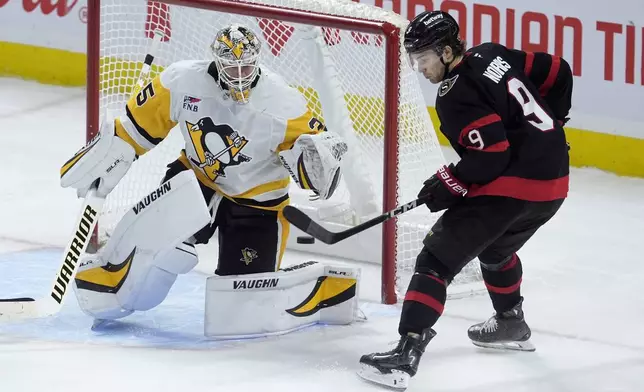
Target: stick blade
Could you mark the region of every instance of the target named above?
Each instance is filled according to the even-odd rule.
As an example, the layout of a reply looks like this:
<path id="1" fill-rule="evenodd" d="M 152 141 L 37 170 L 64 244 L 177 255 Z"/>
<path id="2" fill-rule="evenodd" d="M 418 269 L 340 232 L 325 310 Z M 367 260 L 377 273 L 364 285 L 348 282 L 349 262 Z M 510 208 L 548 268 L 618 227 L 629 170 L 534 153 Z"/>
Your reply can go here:
<path id="1" fill-rule="evenodd" d="M 0 321 L 14 321 L 42 317 L 46 315 L 42 310 L 40 305 L 42 305 L 41 301 L 37 301 L 29 297 L 22 298 L 4 299 L 0 300 Z"/>
<path id="2" fill-rule="evenodd" d="M 332 244 L 337 242 L 333 233 L 329 231 L 314 221 L 307 215 L 303 212 L 295 207 L 291 206 L 286 206 L 283 210 L 283 214 L 286 220 L 302 231 L 319 240 L 327 244 Z"/>
<path id="3" fill-rule="evenodd" d="M 0 302 L 30 302 L 35 301 L 35 299 L 30 297 L 23 297 L 19 298 L 12 298 L 0 299 Z"/>

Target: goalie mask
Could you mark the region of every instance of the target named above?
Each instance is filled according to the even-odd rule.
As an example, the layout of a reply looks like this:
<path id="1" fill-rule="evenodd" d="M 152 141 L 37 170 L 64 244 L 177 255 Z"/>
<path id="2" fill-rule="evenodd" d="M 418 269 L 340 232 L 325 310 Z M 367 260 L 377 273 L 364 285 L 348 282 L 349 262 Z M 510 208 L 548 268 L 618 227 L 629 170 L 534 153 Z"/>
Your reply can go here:
<path id="1" fill-rule="evenodd" d="M 261 45 L 256 35 L 249 28 L 236 24 L 232 24 L 218 32 L 211 46 L 218 72 L 220 85 L 236 103 L 247 103 L 252 89 L 256 84 L 260 71 L 258 64 Z"/>

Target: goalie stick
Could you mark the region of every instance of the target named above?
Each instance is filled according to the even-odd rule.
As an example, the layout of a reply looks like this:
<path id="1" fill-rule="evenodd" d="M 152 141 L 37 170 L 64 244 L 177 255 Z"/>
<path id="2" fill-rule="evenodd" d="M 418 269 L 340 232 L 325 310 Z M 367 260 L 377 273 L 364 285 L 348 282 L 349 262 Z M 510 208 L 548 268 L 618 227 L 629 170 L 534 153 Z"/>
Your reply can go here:
<path id="1" fill-rule="evenodd" d="M 104 203 L 105 198 L 95 195 L 99 179 L 92 186 L 87 194 L 75 227 L 74 235 L 63 252 L 63 261 L 57 272 L 52 288 L 48 296 L 40 299 L 26 298 L 4 299 L 0 300 L 0 320 L 6 320 L 43 317 L 55 314 L 60 310 L 63 301 L 78 268 L 78 259 L 86 249 L 91 239 L 91 233 L 93 232 Z"/>
<path id="2" fill-rule="evenodd" d="M 405 204 L 401 205 L 390 211 L 384 213 L 363 223 L 346 230 L 338 232 L 331 232 L 316 222 L 303 212 L 295 207 L 291 206 L 286 206 L 283 211 L 284 218 L 299 229 L 319 240 L 327 244 L 333 244 L 343 240 L 397 216 L 424 204 L 425 200 L 420 198 Z"/>
<path id="3" fill-rule="evenodd" d="M 88 246 L 104 204 L 106 198 L 96 195 L 98 185 L 100 180 L 96 180 L 90 188 L 85 198 L 75 228 L 74 235 L 64 250 L 62 264 L 58 269 L 50 292 L 47 296 L 37 299 L 29 297 L 0 299 L 0 321 L 12 320 L 36 318 L 51 316 L 58 313 L 73 281 L 79 268 L 78 258 L 84 253 Z M 164 36 L 162 32 L 155 31 L 149 51 L 146 55 L 136 84 L 133 88 L 131 96 L 135 96 L 143 87 L 149 75 L 158 46 Z M 89 147 L 97 139 L 88 142 Z"/>

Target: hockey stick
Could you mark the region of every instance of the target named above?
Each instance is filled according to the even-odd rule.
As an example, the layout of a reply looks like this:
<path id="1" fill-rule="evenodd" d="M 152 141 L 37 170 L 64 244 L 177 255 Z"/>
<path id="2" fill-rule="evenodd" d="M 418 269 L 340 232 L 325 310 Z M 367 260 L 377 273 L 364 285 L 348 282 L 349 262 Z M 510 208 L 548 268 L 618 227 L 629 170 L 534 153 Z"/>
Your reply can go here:
<path id="1" fill-rule="evenodd" d="M 340 232 L 331 232 L 313 220 L 303 212 L 295 207 L 291 206 L 286 206 L 283 211 L 283 215 L 287 220 L 296 227 L 315 238 L 327 244 L 333 244 L 359 233 L 424 204 L 425 200 L 420 198 L 410 202 L 399 206 L 394 209 L 351 228 Z"/>
<path id="2" fill-rule="evenodd" d="M 59 312 L 69 287 L 75 277 L 79 267 L 78 258 L 84 253 L 88 246 L 104 204 L 106 198 L 97 195 L 97 188 L 100 180 L 96 180 L 90 188 L 86 196 L 78 219 L 75 228 L 74 235 L 67 245 L 63 253 L 62 265 L 57 269 L 57 273 L 51 290 L 48 296 L 38 299 L 28 297 L 24 298 L 18 298 L 0 299 L 0 321 L 35 318 L 50 316 Z M 149 75 L 157 48 L 163 37 L 163 33 L 156 31 L 148 53 L 146 56 L 136 84 L 133 89 L 132 96 L 136 95 L 142 88 Z"/>
<path id="3" fill-rule="evenodd" d="M 30 298 L 0 299 L 0 320 L 43 317 L 55 314 L 59 311 L 68 289 L 70 282 L 74 279 L 78 266 L 78 259 L 86 249 L 88 245 L 104 203 L 105 198 L 96 195 L 98 179 L 92 186 L 87 194 L 75 227 L 75 231 L 64 252 L 62 264 L 59 268 L 51 290 L 49 296 L 36 300 Z"/>

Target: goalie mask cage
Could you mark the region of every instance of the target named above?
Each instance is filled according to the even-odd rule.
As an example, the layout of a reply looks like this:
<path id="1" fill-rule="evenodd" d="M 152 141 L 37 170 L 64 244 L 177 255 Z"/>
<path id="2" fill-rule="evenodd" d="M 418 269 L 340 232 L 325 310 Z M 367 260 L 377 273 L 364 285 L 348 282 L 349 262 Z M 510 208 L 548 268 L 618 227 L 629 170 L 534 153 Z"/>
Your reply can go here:
<path id="1" fill-rule="evenodd" d="M 125 105 L 137 77 L 153 34 L 163 34 L 149 77 L 153 77 L 175 61 L 212 59 L 209 47 L 218 30 L 231 23 L 239 23 L 252 29 L 262 42 L 261 66 L 269 68 L 301 91 L 314 115 L 322 119 L 327 127 L 343 136 L 350 148 L 342 163 L 343 180 L 330 200 L 311 200 L 311 195 L 291 184 L 291 202 L 331 230 L 342 230 L 414 199 L 422 184 L 444 161 L 417 79 L 401 46 L 401 35 L 409 21 L 397 14 L 375 7 L 346 0 L 165 0 L 158 2 L 139 0 L 88 0 L 88 67 L 87 138 L 97 133 L 100 115 L 123 115 Z M 419 208 L 333 246 L 319 244 L 306 246 L 301 249 L 357 260 L 382 264 L 382 302 L 391 304 L 403 297 L 424 237 L 438 217 L 424 208 Z M 98 242 L 104 241 L 121 217 L 135 202 L 158 186 L 165 172 L 166 165 L 176 159 L 183 144 L 180 132 L 173 130 L 165 141 L 138 159 L 107 199 L 99 224 Z M 458 277 L 464 281 L 476 279 L 478 268 Z M 301 233 L 292 227 L 289 246 L 297 247 L 293 237 Z"/>

